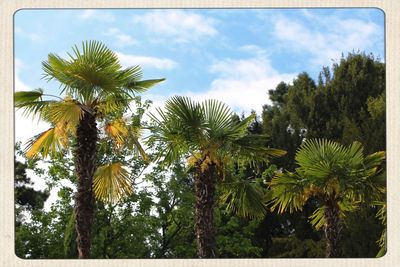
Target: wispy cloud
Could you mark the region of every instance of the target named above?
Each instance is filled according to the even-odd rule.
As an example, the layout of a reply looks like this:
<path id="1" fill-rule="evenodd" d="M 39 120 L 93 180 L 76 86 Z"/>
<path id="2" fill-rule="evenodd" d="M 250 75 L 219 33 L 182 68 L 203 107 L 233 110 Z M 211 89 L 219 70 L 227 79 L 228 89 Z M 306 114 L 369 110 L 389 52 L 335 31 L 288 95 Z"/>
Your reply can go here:
<path id="1" fill-rule="evenodd" d="M 115 19 L 114 15 L 109 12 L 101 10 L 89 9 L 85 9 L 78 17 L 84 20 L 93 19 L 91 20 L 96 20 L 104 22 L 111 22 L 115 20 Z"/>
<path id="2" fill-rule="evenodd" d="M 257 50 L 252 52 L 259 54 L 252 57 L 241 59 L 234 59 L 228 58 L 216 61 L 209 68 L 210 72 L 217 77 L 212 81 L 208 90 L 197 92 L 187 91 L 179 94 L 181 95 L 188 96 L 197 101 L 201 101 L 207 99 L 217 99 L 227 104 L 232 108 L 234 112 L 249 114 L 253 109 L 260 115 L 262 110 L 262 106 L 270 102 L 268 94 L 268 89 L 274 89 L 280 81 L 290 82 L 295 78 L 296 74 L 286 73 L 278 73 L 272 66 L 264 51 L 255 45 L 247 48 L 257 48 Z M 165 100 L 173 95 L 149 95 L 154 104 L 152 111 L 157 107 L 163 107 Z"/>
<path id="3" fill-rule="evenodd" d="M 291 17 L 281 16 L 277 16 L 273 24 L 273 34 L 279 42 L 279 45 L 294 52 L 301 53 L 308 52 L 311 56 L 311 62 L 318 65 L 327 64 L 332 59 L 339 59 L 343 53 L 360 50 L 363 51 L 373 48 L 376 44 L 382 40 L 382 36 L 378 34 L 383 32 L 377 24 L 373 22 L 354 18 L 346 19 L 335 16 L 324 17 L 320 15 L 312 14 L 308 11 L 304 11 L 303 16 L 309 21 L 307 25 L 304 20 L 296 20 Z"/>
<path id="4" fill-rule="evenodd" d="M 191 41 L 199 40 L 200 38 L 213 36 L 219 33 L 215 27 L 216 20 L 212 18 L 189 11 L 179 10 L 156 10 L 140 16 L 135 16 L 132 21 L 136 24 L 143 25 L 146 29 L 147 32 L 152 32 L 156 34 L 157 38 L 168 37 L 170 42 L 179 43 L 187 43 Z"/>
<path id="5" fill-rule="evenodd" d="M 125 67 L 133 66 L 138 65 L 145 67 L 168 70 L 174 68 L 178 65 L 177 64 L 176 62 L 168 58 L 162 58 L 146 56 L 141 56 L 126 54 L 120 52 L 116 52 L 117 55 L 122 65 Z"/>
<path id="6" fill-rule="evenodd" d="M 259 115 L 262 110 L 262 106 L 269 102 L 268 89 L 274 89 L 279 82 L 284 81 L 289 82 L 293 80 L 296 74 L 284 73 L 279 73 L 272 67 L 268 58 L 264 55 L 241 59 L 224 59 L 213 64 L 209 70 L 218 76 L 213 80 L 208 91 L 203 93 L 191 93 L 192 97 L 199 99 L 215 98 L 221 100 L 229 105 L 236 112 L 244 112 L 248 114 L 251 110 L 255 110 Z"/>
<path id="7" fill-rule="evenodd" d="M 25 39 L 27 39 L 34 43 L 39 43 L 43 42 L 45 38 L 44 37 L 40 32 L 28 32 L 23 29 L 19 27 L 15 27 L 14 32 L 15 30 L 15 34 Z"/>
<path id="8" fill-rule="evenodd" d="M 127 46 L 136 45 L 140 43 L 130 35 L 127 34 L 123 32 L 117 28 L 111 28 L 104 32 L 105 37 L 106 36 L 110 36 L 113 41 L 115 45 L 119 47 L 123 47 Z"/>

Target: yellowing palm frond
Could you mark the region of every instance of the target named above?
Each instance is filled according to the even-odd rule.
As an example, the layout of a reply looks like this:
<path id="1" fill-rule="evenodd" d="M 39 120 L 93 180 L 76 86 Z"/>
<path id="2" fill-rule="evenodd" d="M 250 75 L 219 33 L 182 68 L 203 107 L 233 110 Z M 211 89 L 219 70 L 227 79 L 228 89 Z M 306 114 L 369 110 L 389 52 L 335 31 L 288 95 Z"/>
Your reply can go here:
<path id="1" fill-rule="evenodd" d="M 310 222 L 315 228 L 317 230 L 318 230 L 322 229 L 325 225 L 325 214 L 326 206 L 324 206 L 317 208 L 313 213 L 313 214 L 309 216 Z"/>
<path id="2" fill-rule="evenodd" d="M 107 123 L 106 124 L 104 129 L 106 133 L 116 141 L 117 145 L 121 146 L 121 145 L 125 143 L 128 135 L 128 128 L 126 124 L 122 119 L 118 119 Z"/>
<path id="3" fill-rule="evenodd" d="M 111 203 L 116 202 L 132 193 L 132 181 L 130 177 L 127 169 L 121 163 L 117 162 L 103 165 L 98 167 L 94 175 L 93 188 L 96 198 L 102 201 Z"/>
<path id="4" fill-rule="evenodd" d="M 33 158 L 40 154 L 44 157 L 50 154 L 54 154 L 59 153 L 65 148 L 66 148 L 68 144 L 68 140 L 65 133 L 57 127 L 53 127 L 43 132 L 28 140 L 25 150 L 26 156 L 29 158 Z"/>
<path id="5" fill-rule="evenodd" d="M 56 102 L 48 106 L 44 111 L 43 117 L 47 120 L 55 124 L 60 123 L 67 124 L 73 127 L 77 126 L 82 118 L 84 113 L 84 107 L 75 101 L 71 100 L 66 100 L 62 101 Z"/>

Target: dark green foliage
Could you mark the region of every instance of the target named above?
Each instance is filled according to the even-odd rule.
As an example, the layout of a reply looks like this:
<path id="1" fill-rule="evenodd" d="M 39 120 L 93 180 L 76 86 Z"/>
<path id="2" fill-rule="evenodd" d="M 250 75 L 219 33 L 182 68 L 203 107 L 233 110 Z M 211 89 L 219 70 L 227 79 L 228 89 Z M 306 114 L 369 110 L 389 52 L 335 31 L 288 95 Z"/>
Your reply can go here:
<path id="1" fill-rule="evenodd" d="M 39 209 L 43 208 L 44 203 L 49 195 L 49 191 L 42 191 L 36 190 L 31 187 L 33 184 L 32 180 L 28 177 L 26 173 L 27 166 L 28 165 L 14 159 L 15 169 L 15 177 L 14 181 L 15 191 L 15 200 L 17 204 L 26 208 L 30 210 Z"/>
<path id="2" fill-rule="evenodd" d="M 264 132 L 271 136 L 271 145 L 284 149 L 288 152 L 286 157 L 272 160 L 280 168 L 293 171 L 295 152 L 304 138 L 327 138 L 348 145 L 354 141 L 358 141 L 363 144 L 365 154 L 386 150 L 385 87 L 385 64 L 371 55 L 366 55 L 362 53 L 350 53 L 347 57 L 343 57 L 339 62 L 334 64 L 332 68 L 324 67 L 319 76 L 319 80 L 317 86 L 305 72 L 301 74 L 290 84 L 280 83 L 275 90 L 270 90 L 270 98 L 273 105 L 265 105 L 262 113 Z M 365 217 L 365 224 L 347 223 L 346 234 L 343 234 L 343 254 L 347 257 L 373 257 L 378 249 L 376 241 L 380 234 L 381 224 L 375 220 L 376 211 L 371 208 L 365 207 L 362 211 Z M 304 226 L 308 224 L 308 214 L 304 212 L 292 215 L 289 220 L 294 227 Z M 314 237 L 320 235 L 311 229 L 310 235 Z M 355 215 L 349 215 L 345 220 L 351 220 Z M 351 241 L 355 239 L 360 241 L 359 243 Z M 358 249 L 353 247 L 357 243 Z M 312 202 L 307 204 L 313 206 Z"/>
<path id="3" fill-rule="evenodd" d="M 287 156 L 271 159 L 272 165 L 245 166 L 233 165 L 232 177 L 250 182 L 267 190 L 265 182 L 269 182 L 278 170 L 294 171 L 296 151 L 305 138 L 327 138 L 347 145 L 355 141 L 361 141 L 366 155 L 386 148 L 385 71 L 385 65 L 371 55 L 352 53 L 330 67 L 323 67 L 316 83 L 307 73 L 302 73 L 290 84 L 282 82 L 274 89 L 269 91 L 271 104 L 264 106 L 261 119 L 256 117 L 248 128 L 249 134 L 264 135 L 268 137 L 256 146 L 275 147 L 287 151 Z M 99 259 L 116 258 L 120 259 L 139 258 L 196 258 L 196 241 L 194 225 L 194 192 L 193 175 L 188 171 L 186 162 L 176 162 L 169 168 L 157 165 L 143 173 L 148 163 L 134 155 L 127 148 L 115 149 L 115 143 L 109 138 L 103 138 L 98 145 L 98 163 L 119 161 L 130 169 L 134 192 L 131 196 L 111 205 L 96 202 L 92 233 L 91 257 Z M 37 160 L 15 163 L 16 208 L 16 253 L 19 257 L 33 259 L 77 258 L 75 222 L 72 211 L 74 188 L 62 185 L 62 181 L 67 180 L 76 185 L 72 157 L 67 155 L 60 158 L 52 158 L 47 162 L 49 166 L 46 170 L 39 169 Z M 279 214 L 270 211 L 260 218 L 243 218 L 226 211 L 226 202 L 214 208 L 214 212 L 217 250 L 220 258 L 321 258 L 325 256 L 325 239 L 323 231 L 317 231 L 311 226 L 309 217 L 317 207 L 316 199 L 310 198 L 302 211 Z M 343 257 L 375 257 L 379 250 L 377 241 L 384 230 L 381 219 L 376 217 L 379 208 L 365 205 L 344 217 L 341 244 Z M 49 210 L 43 210 L 43 204 L 48 195 L 47 191 L 35 191 L 30 187 L 31 181 L 26 174 L 27 168 L 45 180 L 48 191 L 59 187 L 58 199 Z M 137 109 L 132 118 L 134 125 L 140 126 L 144 111 L 149 107 L 149 102 L 141 103 L 140 98 L 135 98 Z M 148 151 L 150 159 L 155 159 L 153 154 L 166 147 L 153 145 Z M 239 124 L 246 116 L 234 115 L 234 120 Z M 222 192 L 222 187 L 217 187 L 217 196 Z"/>
<path id="4" fill-rule="evenodd" d="M 281 237 L 273 238 L 272 241 L 271 249 L 269 252 L 268 257 L 275 258 L 323 258 L 325 251 L 325 240 L 322 239 L 318 241 L 315 241 L 311 239 L 300 240 L 292 236 L 287 237 Z"/>

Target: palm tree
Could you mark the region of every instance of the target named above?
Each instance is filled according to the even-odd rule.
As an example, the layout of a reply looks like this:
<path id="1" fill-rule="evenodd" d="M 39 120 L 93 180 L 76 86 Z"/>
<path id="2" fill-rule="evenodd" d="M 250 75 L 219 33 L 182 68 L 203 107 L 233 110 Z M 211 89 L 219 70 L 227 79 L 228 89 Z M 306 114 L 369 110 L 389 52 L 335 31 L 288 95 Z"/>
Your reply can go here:
<path id="1" fill-rule="evenodd" d="M 135 134 L 122 117 L 129 108 L 129 103 L 134 99 L 135 93 L 143 92 L 164 79 L 150 80 L 141 80 L 142 74 L 140 66 L 122 68 L 115 53 L 98 41 L 88 41 L 82 43 L 81 51 L 77 46 L 72 47 L 73 53 L 68 53 L 69 58 L 65 59 L 55 54 L 49 54 L 47 61 L 43 62 L 44 77 L 48 80 L 54 80 L 60 83 L 62 97 L 48 95 L 41 89 L 30 91 L 20 91 L 15 93 L 15 107 L 25 109 L 26 114 L 38 115 L 42 119 L 50 123 L 52 127 L 29 140 L 26 149 L 26 153 L 28 157 L 55 155 L 65 153 L 72 142 L 77 180 L 77 192 L 75 198 L 75 211 L 77 238 L 77 245 L 80 258 L 90 258 L 90 235 L 94 205 L 94 191 L 100 199 L 115 199 L 131 191 L 126 168 L 117 162 L 112 162 L 102 166 L 97 166 L 97 145 L 100 137 L 99 132 L 101 128 L 118 142 L 128 139 L 139 147 L 139 151 L 143 152 Z"/>
<path id="2" fill-rule="evenodd" d="M 358 204 L 364 202 L 371 203 L 376 200 L 382 199 L 385 188 L 385 176 L 381 165 L 385 157 L 385 152 L 377 152 L 367 156 L 363 156 L 363 148 L 360 143 L 356 142 L 347 147 L 335 142 L 322 139 L 312 139 L 304 142 L 297 151 L 295 159 L 298 166 L 294 172 L 278 173 L 270 182 L 270 193 L 268 197 L 272 210 L 277 209 L 281 213 L 287 210 L 292 211 L 301 210 L 309 199 L 314 199 L 319 206 L 310 217 L 312 223 L 317 229 L 324 228 L 327 243 L 326 252 L 326 257 L 340 257 L 341 253 L 339 244 L 342 225 L 342 219 L 345 213 L 356 209 Z"/>
<path id="3" fill-rule="evenodd" d="M 201 103 L 195 102 L 186 97 L 175 96 L 166 102 L 165 111 L 158 109 L 158 116 L 151 114 L 154 123 L 148 143 L 159 142 L 164 143 L 164 148 L 159 154 L 157 159 L 166 165 L 170 165 L 178 159 L 186 157 L 188 164 L 194 171 L 194 180 L 196 201 L 195 206 L 195 231 L 197 243 L 197 253 L 199 258 L 212 258 L 216 256 L 215 232 L 213 222 L 213 208 L 215 204 L 215 185 L 228 180 L 230 176 L 228 171 L 236 162 L 241 164 L 248 163 L 253 164 L 260 161 L 266 161 L 268 156 L 277 156 L 284 155 L 283 151 L 262 146 L 265 141 L 264 136 L 256 135 L 248 135 L 248 127 L 255 117 L 255 113 L 239 122 L 233 118 L 233 114 L 227 106 L 216 100 L 207 100 Z M 246 187 L 245 192 L 253 191 L 251 187 Z"/>

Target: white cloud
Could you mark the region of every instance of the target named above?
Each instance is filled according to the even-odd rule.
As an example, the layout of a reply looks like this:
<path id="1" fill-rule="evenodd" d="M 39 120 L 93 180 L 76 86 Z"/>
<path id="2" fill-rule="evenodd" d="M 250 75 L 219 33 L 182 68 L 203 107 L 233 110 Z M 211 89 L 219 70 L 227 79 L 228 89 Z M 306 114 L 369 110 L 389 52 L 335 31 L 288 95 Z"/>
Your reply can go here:
<path id="1" fill-rule="evenodd" d="M 193 12 L 181 10 L 156 10 L 140 16 L 135 16 L 133 20 L 135 24 L 143 25 L 146 29 L 147 32 L 152 32 L 156 34 L 157 38 L 164 37 L 168 38 L 168 42 L 181 43 L 187 43 L 191 41 L 199 40 L 200 38 L 213 36 L 217 34 L 218 32 L 214 26 L 216 22 L 216 20 L 212 18 L 197 14 Z"/>
<path id="2" fill-rule="evenodd" d="M 91 19 L 106 22 L 111 22 L 115 20 L 115 17 L 110 13 L 105 11 L 92 9 L 86 9 L 80 14 L 79 18 L 86 20 Z"/>
<path id="3" fill-rule="evenodd" d="M 221 100 L 230 106 L 236 112 L 244 112 L 249 114 L 251 110 L 255 110 L 257 114 L 261 114 L 262 106 L 269 102 L 268 90 L 275 88 L 278 83 L 282 81 L 289 82 L 293 80 L 296 74 L 283 73 L 285 74 L 278 73 L 271 65 L 269 59 L 265 56 L 258 56 L 256 57 L 237 60 L 227 59 L 217 62 L 211 66 L 210 70 L 218 75 L 216 79 L 212 81 L 210 88 L 207 92 L 201 93 L 192 93 L 188 94 L 195 99 L 200 100 L 212 98 Z"/>
<path id="4" fill-rule="evenodd" d="M 109 36 L 111 37 L 114 42 L 115 45 L 119 47 L 131 46 L 132 45 L 137 45 L 139 42 L 131 36 L 127 34 L 116 28 L 110 28 L 109 30 L 104 33 L 104 35 Z"/>
<path id="5" fill-rule="evenodd" d="M 311 62 L 316 65 L 327 64 L 333 59 L 340 59 L 341 54 L 358 50 L 365 51 L 372 48 L 378 41 L 382 40 L 382 36 L 378 33 L 382 32 L 379 26 L 375 23 L 358 19 L 345 19 L 333 16 L 323 17 L 305 11 L 304 16 L 311 21 L 317 28 L 310 27 L 299 21 L 283 16 L 277 16 L 273 26 L 273 34 L 281 42 L 279 45 L 286 49 L 290 49 L 298 53 L 302 53 L 306 52 L 312 54 Z"/>
<path id="6" fill-rule="evenodd" d="M 46 130 L 50 127 L 50 124 L 49 124 L 38 119 L 37 117 L 27 116 L 24 115 L 22 110 L 16 110 L 15 113 L 15 140 L 16 142 L 21 141 L 23 145 L 24 144 L 31 138 L 36 135 Z"/>
<path id="7" fill-rule="evenodd" d="M 245 112 L 248 115 L 253 109 L 260 115 L 262 110 L 262 106 L 270 102 L 268 94 L 268 89 L 274 89 L 280 81 L 290 82 L 295 78 L 296 74 L 284 73 L 279 73 L 272 67 L 268 58 L 264 55 L 260 55 L 244 59 L 226 59 L 218 61 L 210 66 L 210 71 L 216 75 L 216 78 L 212 81 L 208 90 L 200 92 L 195 92 L 189 91 L 179 94 L 190 97 L 194 100 L 199 101 L 207 99 L 216 99 L 225 103 L 231 107 L 234 112 L 239 113 Z M 153 106 L 150 110 L 154 115 L 155 107 L 163 107 L 165 102 L 171 95 L 145 95 L 153 100 Z"/>
<path id="8" fill-rule="evenodd" d="M 143 67 L 146 67 L 160 69 L 172 69 L 176 67 L 177 65 L 178 64 L 174 61 L 170 59 L 166 58 L 162 58 L 145 56 L 140 56 L 134 55 L 124 54 L 120 52 L 115 52 L 118 57 L 121 63 L 124 67 L 139 65 Z"/>

